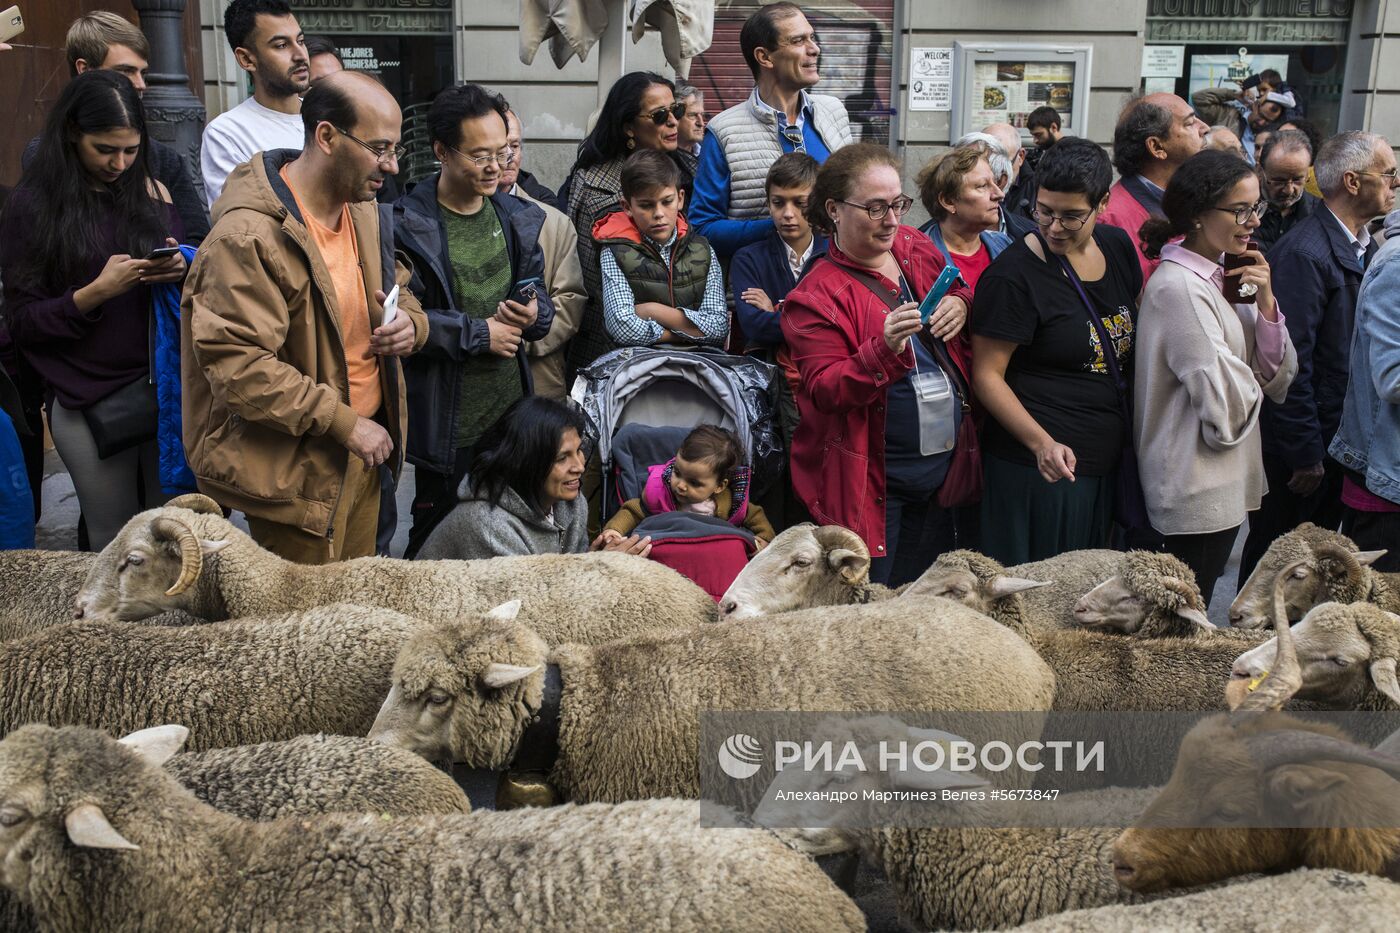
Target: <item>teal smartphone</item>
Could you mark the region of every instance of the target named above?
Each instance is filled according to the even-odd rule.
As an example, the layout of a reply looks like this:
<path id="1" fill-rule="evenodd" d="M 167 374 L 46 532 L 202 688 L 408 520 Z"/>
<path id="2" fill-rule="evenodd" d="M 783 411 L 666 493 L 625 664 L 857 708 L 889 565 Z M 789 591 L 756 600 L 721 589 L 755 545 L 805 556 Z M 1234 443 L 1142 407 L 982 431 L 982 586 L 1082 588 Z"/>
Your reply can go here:
<path id="1" fill-rule="evenodd" d="M 927 324 L 933 312 L 939 303 L 960 276 L 960 270 L 954 265 L 949 262 L 921 303 L 919 310 L 921 323 Z"/>

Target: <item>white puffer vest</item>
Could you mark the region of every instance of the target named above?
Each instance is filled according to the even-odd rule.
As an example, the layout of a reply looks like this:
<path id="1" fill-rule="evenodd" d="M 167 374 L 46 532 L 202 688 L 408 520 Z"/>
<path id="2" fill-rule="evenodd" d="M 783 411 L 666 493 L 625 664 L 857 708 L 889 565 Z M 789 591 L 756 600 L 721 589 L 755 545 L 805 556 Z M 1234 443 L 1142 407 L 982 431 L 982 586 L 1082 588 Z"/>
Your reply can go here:
<path id="1" fill-rule="evenodd" d="M 729 219 L 748 219 L 764 216 L 766 212 L 764 184 L 769 168 L 783 153 L 779 143 L 775 112 L 758 107 L 756 88 L 748 99 L 718 114 L 707 125 L 724 151 L 730 170 L 730 195 L 728 213 Z M 812 123 L 831 152 L 854 142 L 846 110 L 840 99 L 830 96 L 809 94 L 808 99 L 812 106 Z"/>

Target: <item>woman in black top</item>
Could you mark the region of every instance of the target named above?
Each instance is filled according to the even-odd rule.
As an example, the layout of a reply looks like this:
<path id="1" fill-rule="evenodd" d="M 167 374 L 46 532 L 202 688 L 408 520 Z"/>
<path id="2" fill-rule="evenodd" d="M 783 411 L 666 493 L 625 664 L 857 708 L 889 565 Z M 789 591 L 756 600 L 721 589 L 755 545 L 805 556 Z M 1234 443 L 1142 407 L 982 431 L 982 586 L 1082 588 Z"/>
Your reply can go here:
<path id="1" fill-rule="evenodd" d="M 1122 229 L 1095 223 L 1106 202 L 1113 174 L 1105 152 L 1085 139 L 1065 138 L 1046 153 L 1037 172 L 1038 190 L 1034 214 L 1039 230 L 1008 247 L 980 278 L 972 316 L 974 389 L 989 413 L 984 439 L 983 550 L 1008 565 L 1046 558 L 1067 550 L 1106 546 L 1111 528 L 1115 473 L 1130 430 L 1123 415 L 1121 393 L 1104 360 L 1104 348 L 1083 299 L 1061 264 L 1061 256 L 1071 265 L 1106 332 L 1129 387 L 1136 301 L 1143 282 L 1131 240 Z"/>
<path id="2" fill-rule="evenodd" d="M 90 408 L 150 377 L 151 285 L 180 282 L 186 270 L 182 255 L 147 260 L 153 248 L 173 246 L 183 231 L 167 190 L 150 176 L 147 138 L 140 99 L 128 79 L 115 71 L 93 70 L 76 77 L 62 92 L 47 120 L 37 154 L 5 206 L 0 253 L 6 319 L 14 344 L 41 377 L 54 443 L 72 478 L 87 525 L 92 549 L 101 549 L 141 506 L 137 485 L 143 485 L 148 508 L 162 502 L 154 412 L 151 416 L 151 441 L 100 457 L 88 421 Z"/>

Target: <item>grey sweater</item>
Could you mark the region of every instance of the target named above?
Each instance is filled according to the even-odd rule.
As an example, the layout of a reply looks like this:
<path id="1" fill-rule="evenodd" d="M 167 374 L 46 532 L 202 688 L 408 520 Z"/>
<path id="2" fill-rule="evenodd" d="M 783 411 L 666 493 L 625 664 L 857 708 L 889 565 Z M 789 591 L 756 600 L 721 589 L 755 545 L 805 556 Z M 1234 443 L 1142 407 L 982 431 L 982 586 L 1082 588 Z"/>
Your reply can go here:
<path id="1" fill-rule="evenodd" d="M 550 515 L 542 515 L 527 504 L 514 490 L 506 488 L 499 507 L 471 492 L 469 476 L 459 489 L 459 503 L 431 533 L 416 556 L 417 560 L 458 559 L 480 559 L 504 556 L 581 553 L 588 549 L 586 500 L 581 494 L 574 500 L 557 502 Z"/>
<path id="2" fill-rule="evenodd" d="M 1229 304 L 1215 284 L 1177 262 L 1164 260 L 1149 280 L 1143 294 L 1136 336 L 1134 437 L 1145 501 L 1153 528 L 1165 535 L 1198 534 L 1225 530 L 1243 523 L 1247 512 L 1258 508 L 1267 486 L 1263 471 L 1258 420 L 1263 397 L 1282 400 L 1297 371 L 1297 357 L 1290 340 L 1285 342 L 1283 360 L 1272 377 L 1265 380 L 1257 360 L 1255 306 Z"/>

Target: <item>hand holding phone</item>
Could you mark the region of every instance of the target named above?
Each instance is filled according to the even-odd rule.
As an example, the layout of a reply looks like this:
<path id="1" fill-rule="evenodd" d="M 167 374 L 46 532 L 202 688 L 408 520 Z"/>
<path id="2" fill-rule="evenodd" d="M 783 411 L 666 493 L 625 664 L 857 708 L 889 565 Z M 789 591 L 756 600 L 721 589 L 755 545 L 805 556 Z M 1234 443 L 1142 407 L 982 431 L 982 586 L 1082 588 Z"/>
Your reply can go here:
<path id="1" fill-rule="evenodd" d="M 395 284 L 388 293 L 383 303 L 384 314 L 383 315 L 382 324 L 389 324 L 395 319 L 398 313 L 398 305 L 400 290 L 399 284 Z"/>
<path id="2" fill-rule="evenodd" d="M 1256 302 L 1257 287 L 1244 282 L 1242 275 L 1230 273 L 1234 270 L 1253 265 L 1256 259 L 1249 253 L 1259 249 L 1258 244 L 1251 239 L 1247 252 L 1238 254 L 1225 253 L 1222 264 L 1226 273 L 1222 285 L 1222 293 L 1231 304 L 1252 304 Z"/>
<path id="3" fill-rule="evenodd" d="M 166 246 L 152 249 L 145 258 L 145 261 L 160 261 L 171 257 L 180 254 L 180 247 L 176 246 Z"/>
<path id="4" fill-rule="evenodd" d="M 960 271 L 953 263 L 948 263 L 920 305 L 919 310 L 921 324 L 926 325 L 940 302 L 960 276 Z"/>
<path id="5" fill-rule="evenodd" d="M 25 25 L 18 5 L 14 5 L 0 13 L 0 42 L 7 42 L 24 31 Z"/>

